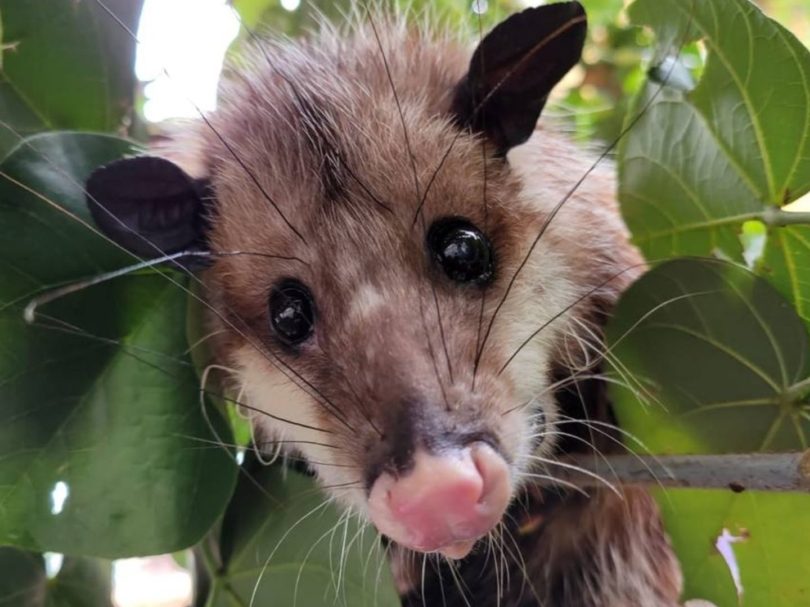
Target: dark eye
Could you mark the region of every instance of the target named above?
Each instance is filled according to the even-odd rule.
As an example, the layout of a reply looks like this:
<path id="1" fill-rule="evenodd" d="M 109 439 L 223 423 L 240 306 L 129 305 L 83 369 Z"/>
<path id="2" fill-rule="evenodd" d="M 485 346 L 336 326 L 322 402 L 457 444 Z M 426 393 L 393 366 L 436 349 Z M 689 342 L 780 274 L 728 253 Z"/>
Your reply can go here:
<path id="1" fill-rule="evenodd" d="M 493 274 L 493 257 L 491 244 L 484 234 L 470 222 L 460 218 L 446 218 L 437 221 L 430 227 L 427 237 L 427 244 L 434 258 L 449 278 L 457 282 L 482 284 L 490 280 Z"/>
<path id="2" fill-rule="evenodd" d="M 292 279 L 285 279 L 274 287 L 269 298 L 269 308 L 271 325 L 275 333 L 281 341 L 288 345 L 296 345 L 307 339 L 313 333 L 314 319 L 314 304 L 312 296 L 308 288 L 299 281 Z"/>

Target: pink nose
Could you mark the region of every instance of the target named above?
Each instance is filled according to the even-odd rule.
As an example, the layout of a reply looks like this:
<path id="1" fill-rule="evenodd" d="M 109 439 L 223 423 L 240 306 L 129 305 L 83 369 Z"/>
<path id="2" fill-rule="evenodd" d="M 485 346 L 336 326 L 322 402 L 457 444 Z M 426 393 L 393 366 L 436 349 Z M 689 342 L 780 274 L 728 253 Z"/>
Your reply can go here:
<path id="1" fill-rule="evenodd" d="M 373 484 L 369 499 L 370 518 L 379 531 L 401 545 L 422 552 L 438 551 L 451 558 L 461 558 L 471 550 L 476 540 L 491 530 L 501 518 L 510 500 L 512 491 L 509 472 L 506 462 L 488 445 L 478 443 L 470 447 L 434 455 L 419 450 L 414 457 L 414 467 L 407 475 L 397 478 L 387 473 L 382 474 Z"/>

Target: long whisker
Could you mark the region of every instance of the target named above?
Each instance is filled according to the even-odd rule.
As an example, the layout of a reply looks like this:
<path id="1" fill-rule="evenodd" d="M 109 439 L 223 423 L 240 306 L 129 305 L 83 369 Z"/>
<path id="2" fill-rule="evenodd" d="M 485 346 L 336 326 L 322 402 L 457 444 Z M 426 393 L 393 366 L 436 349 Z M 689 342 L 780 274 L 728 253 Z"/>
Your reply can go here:
<path id="1" fill-rule="evenodd" d="M 154 266 L 155 271 L 215 314 L 219 319 L 247 341 L 251 346 L 284 374 L 292 382 L 301 387 L 290 375 L 291 374 L 324 400 L 332 407 L 332 411 L 322 402 L 316 398 L 316 402 L 329 411 L 351 430 L 347 422 L 342 420 L 335 407 L 316 388 L 276 355 L 262 347 L 240 330 L 219 311 L 167 273 Z M 0 176 L 13 184 L 38 198 L 60 213 L 83 226 L 93 233 L 104 239 L 115 247 L 143 262 L 143 260 L 101 232 L 87 221 L 77 215 L 26 184 L 0 170 Z M 128 230 L 139 237 L 161 254 L 165 256 L 165 252 L 140 234 L 134 231 L 97 201 L 93 199 L 103 211 Z M 85 188 L 57 166 L 46 155 L 39 153 L 43 158 L 76 185 L 81 188 L 84 193 L 89 196 Z M 4 127 L 12 131 L 25 144 L 30 146 L 19 133 L 7 124 L 1 123 Z M 191 272 L 186 270 L 191 279 L 204 286 L 204 283 Z"/>
<path id="2" fill-rule="evenodd" d="M 585 498 L 590 498 L 589 493 L 579 486 L 571 482 L 556 478 L 556 477 L 549 475 L 530 472 L 524 472 L 522 475 L 529 478 L 543 480 L 553 486 L 562 486 L 570 489 L 582 494 Z"/>
<path id="3" fill-rule="evenodd" d="M 294 446 L 299 444 L 317 446 L 337 450 L 341 449 L 338 445 L 309 440 L 281 439 L 268 439 L 270 440 L 252 442 L 246 445 L 237 443 L 224 443 L 227 447 L 235 449 L 244 449 L 248 451 L 256 452 L 266 445 L 292 445 Z M 223 444 L 213 440 L 195 436 L 183 434 L 175 434 L 173 435 L 193 442 L 203 443 L 203 449 L 206 446 L 219 446 Z"/>
<path id="4" fill-rule="evenodd" d="M 672 474 L 661 461 L 657 459 L 656 455 L 644 447 L 645 450 L 649 457 L 645 458 L 633 451 L 628 452 L 630 455 L 636 457 L 640 464 L 646 468 L 652 478 L 654 478 L 662 490 L 667 491 L 665 486 L 647 460 L 651 457 L 656 464 L 664 473 L 668 477 L 672 478 Z M 553 422 L 555 426 L 567 424 L 580 424 L 585 425 L 591 430 L 602 435 L 607 439 L 617 444 L 617 446 L 625 447 L 625 445 L 614 436 L 597 426 L 603 423 L 596 420 L 581 420 L 571 418 Z M 621 431 L 618 427 L 605 422 L 604 425 L 611 428 L 615 431 Z M 618 483 L 618 476 L 615 470 L 612 471 Z M 602 455 L 603 459 L 607 459 L 607 456 Z M 609 466 L 611 464 L 604 462 Z"/>
<path id="5" fill-rule="evenodd" d="M 54 318 L 44 314 L 39 314 L 36 318 L 43 318 L 55 323 L 54 325 L 45 325 L 39 322 L 35 325 L 46 329 L 58 331 L 118 347 L 123 353 L 156 370 L 172 378 L 177 378 L 176 374 L 139 356 L 134 352 L 142 352 L 182 366 L 190 367 L 194 365 L 190 361 L 164 353 L 126 343 L 122 340 L 95 335 L 79 327 L 60 319 Z M 218 398 L 244 409 L 269 418 L 279 422 L 326 434 L 334 434 L 331 431 L 291 420 L 277 416 L 226 395 L 211 390 L 204 389 L 205 395 L 214 398 Z"/>
<path id="6" fill-rule="evenodd" d="M 496 319 L 520 274 L 527 264 L 535 249 L 551 223 L 563 207 L 567 203 L 602 162 L 608 157 L 621 141 L 638 123 L 656 101 L 669 82 L 678 60 L 671 63 L 672 64 L 654 92 L 638 112 L 602 152 L 583 174 L 552 209 L 545 219 L 538 232 L 511 278 L 490 319 L 478 355 L 479 360 L 482 355 Z M 676 57 L 680 56 L 681 50 L 688 39 L 688 35 L 691 28 L 691 20 L 686 29 L 683 40 L 678 49 Z"/>
<path id="7" fill-rule="evenodd" d="M 265 190 L 256 177 L 249 169 L 231 146 L 214 127 L 200 109 L 189 99 L 197 112 L 207 126 L 222 143 L 263 195 L 266 200 L 270 203 L 285 223 L 296 235 L 306 245 L 306 241 L 299 231 L 291 224 L 278 206 Z M 274 356 L 274 358 L 288 369 L 300 380 L 304 383 L 324 400 L 327 405 L 323 405 L 337 419 L 350 430 L 350 426 L 336 406 L 309 382 L 285 363 Z M 99 5 L 122 29 L 128 33 L 137 44 L 142 44 L 136 34 L 101 0 L 95 0 Z M 171 81 L 171 76 L 164 67 L 163 72 Z"/>
<path id="8" fill-rule="evenodd" d="M 334 404 L 313 385 L 287 363 L 242 331 L 221 312 L 166 272 L 160 270 L 158 266 L 153 266 L 155 271 L 210 311 L 227 326 L 233 330 L 261 355 L 265 358 L 293 383 L 311 395 L 316 402 L 351 431 L 351 427 Z M 0 170 L 1 177 L 38 198 L 60 213 L 83 226 L 117 248 L 141 261 L 145 261 L 132 253 L 100 231 L 84 219 L 22 182 Z M 132 233 L 138 236 L 165 256 L 165 252 L 137 232 L 133 231 L 117 217 L 96 201 L 100 208 Z M 203 282 L 191 272 L 185 270 L 191 279 L 204 287 Z M 85 194 L 89 195 L 86 190 L 69 175 L 60 170 L 72 182 L 80 187 Z M 47 156 L 41 154 L 49 163 L 54 164 Z"/>
<path id="9" fill-rule="evenodd" d="M 279 75 L 290 88 L 296 101 L 299 112 L 303 115 L 311 115 L 310 107 L 296 84 L 283 70 L 279 69 L 253 30 L 245 24 L 236 8 L 232 6 L 231 11 L 251 38 L 270 68 Z M 358 184 L 365 193 L 380 207 L 392 214 L 392 209 L 378 198 L 366 183 L 358 177 L 344 157 L 340 150 L 334 147 L 328 137 L 321 142 L 330 147 L 329 153 L 339 161 L 341 165 Z M 363 417 L 380 437 L 384 435 L 375 422 L 358 395 L 348 377 L 340 370 L 355 399 L 353 404 Z M 245 78 L 244 83 L 252 89 L 252 83 Z M 393 89 L 393 80 L 391 84 Z"/>
<path id="10" fill-rule="evenodd" d="M 311 516 L 329 505 L 333 499 L 327 497 L 317 506 L 307 512 L 288 528 L 279 540 L 276 545 L 267 558 L 257 578 L 249 603 L 249 607 L 253 607 L 257 596 L 258 591 L 266 571 L 272 559 L 281 545 L 294 530 L 299 525 Z"/>
<path id="11" fill-rule="evenodd" d="M 427 326 L 421 294 L 420 292 L 418 299 L 420 310 L 420 315 L 422 322 L 422 326 L 427 345 L 434 373 L 444 401 L 446 409 L 450 411 L 450 406 L 438 366 L 432 343 L 432 340 Z"/>
<path id="12" fill-rule="evenodd" d="M 42 306 L 87 288 L 99 285 L 117 278 L 143 270 L 153 268 L 158 265 L 182 259 L 195 258 L 206 258 L 251 255 L 274 259 L 296 261 L 307 264 L 298 257 L 237 251 L 220 253 L 208 251 L 189 250 L 161 256 L 157 258 L 145 260 L 129 266 L 89 277 L 49 291 L 32 299 L 25 308 L 23 315 L 27 323 L 34 323 L 36 315 L 36 310 Z"/>
<path id="13" fill-rule="evenodd" d="M 458 572 L 456 563 L 452 561 L 446 561 L 450 571 L 452 578 L 466 607 L 472 607 L 472 606 L 467 597 L 466 589 L 469 593 L 469 590 Z"/>
<path id="14" fill-rule="evenodd" d="M 279 206 L 262 185 L 254 174 L 236 152 L 232 146 L 213 125 L 207 117 L 192 99 L 186 96 L 186 100 L 192 105 L 204 123 L 223 145 L 262 195 L 265 200 L 270 204 L 285 224 L 304 244 L 308 244 L 305 238 L 290 222 Z M 101 0 L 96 0 L 97 4 L 131 37 L 136 44 L 141 45 L 141 41 L 128 25 Z M 174 81 L 166 68 L 162 66 L 161 71 L 170 81 Z"/>
<path id="15" fill-rule="evenodd" d="M 526 338 L 507 359 L 497 373 L 498 376 L 507 368 L 520 352 L 524 348 L 546 328 L 564 315 L 573 308 L 598 292 L 613 281 L 630 271 L 644 267 L 649 265 L 645 262 L 626 267 L 620 271 L 615 273 L 605 280 L 596 286 L 590 289 L 552 316 Z"/>
<path id="16" fill-rule="evenodd" d="M 479 350 L 483 326 L 485 306 L 489 285 L 487 284 L 482 288 L 478 319 L 476 331 L 475 354 L 473 358 L 473 374 L 471 382 L 471 390 L 475 393 L 475 384 L 480 360 L 476 354 Z M 482 197 L 484 232 L 488 234 L 489 214 L 489 207 L 487 198 L 488 188 L 487 138 L 481 137 L 481 158 L 483 175 L 482 192 Z M 486 69 L 486 60 L 481 43 L 483 40 L 483 20 L 482 15 L 483 11 L 477 10 L 477 20 L 479 36 L 479 48 L 481 48 L 481 57 L 480 64 L 482 79 Z M 482 126 L 486 126 L 485 116 L 482 121 Z"/>
<path id="17" fill-rule="evenodd" d="M 528 458 L 548 465 L 558 466 L 565 469 L 572 470 L 594 479 L 603 484 L 621 499 L 623 497 L 619 490 L 611 483 L 599 475 L 576 465 L 563 462 L 556 460 L 535 455 L 530 455 Z"/>
<path id="18" fill-rule="evenodd" d="M 398 112 L 408 155 L 412 171 L 416 201 L 420 201 L 420 188 L 416 163 L 402 105 L 379 32 L 367 0 L 362 1 L 379 51 L 386 75 Z M 445 357 L 450 383 L 453 383 L 453 371 L 451 359 L 448 349 L 436 287 L 431 280 L 430 286 L 439 328 L 441 341 Z"/>
<path id="19" fill-rule="evenodd" d="M 397 89 L 395 85 L 389 63 L 374 19 L 371 11 L 368 5 L 368 0 L 363 0 L 365 11 L 380 53 L 381 60 L 396 104 L 402 129 L 413 177 L 416 200 L 418 201 L 420 197 L 420 188 L 416 163 L 407 127 L 403 109 Z"/>
<path id="20" fill-rule="evenodd" d="M 502 87 L 510 79 L 540 50 L 573 27 L 584 21 L 585 16 L 573 18 L 548 35 L 535 46 L 532 51 L 515 64 L 495 85 L 473 109 L 470 115 L 473 121 L 489 101 Z M 464 129 L 458 129 L 429 180 L 419 205 L 414 215 L 412 225 L 415 225 L 426 201 L 429 192 L 437 176 L 441 170 L 459 138 L 464 133 Z"/>

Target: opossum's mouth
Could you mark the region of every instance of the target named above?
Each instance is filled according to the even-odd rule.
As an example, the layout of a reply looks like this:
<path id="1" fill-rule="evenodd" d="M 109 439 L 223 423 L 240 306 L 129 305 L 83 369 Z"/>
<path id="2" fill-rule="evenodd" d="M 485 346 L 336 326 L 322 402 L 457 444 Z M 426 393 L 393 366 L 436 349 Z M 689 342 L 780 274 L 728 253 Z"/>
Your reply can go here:
<path id="1" fill-rule="evenodd" d="M 368 501 L 370 518 L 380 532 L 404 547 L 421 552 L 438 552 L 449 558 L 462 558 L 470 552 L 477 541 L 489 533 L 501 520 L 512 496 L 512 480 L 507 462 L 486 443 L 475 443 L 466 447 L 433 454 L 421 449 L 415 453 L 413 466 L 405 475 L 397 476 L 386 472 L 380 475 L 373 484 Z"/>

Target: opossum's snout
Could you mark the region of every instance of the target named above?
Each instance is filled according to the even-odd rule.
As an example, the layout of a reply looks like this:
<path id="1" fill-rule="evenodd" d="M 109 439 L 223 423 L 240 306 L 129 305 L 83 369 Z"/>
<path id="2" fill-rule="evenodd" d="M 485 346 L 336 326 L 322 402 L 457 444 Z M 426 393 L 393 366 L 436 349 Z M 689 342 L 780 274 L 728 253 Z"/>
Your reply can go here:
<path id="1" fill-rule="evenodd" d="M 373 483 L 369 498 L 370 518 L 380 532 L 405 547 L 424 552 L 437 551 L 450 558 L 461 558 L 467 555 L 477 540 L 488 533 L 501 519 L 511 498 L 512 488 L 508 466 L 504 459 L 485 443 L 477 442 L 463 448 L 444 451 L 435 455 L 421 449 L 414 454 L 412 467 L 402 476 L 384 471 Z"/>

